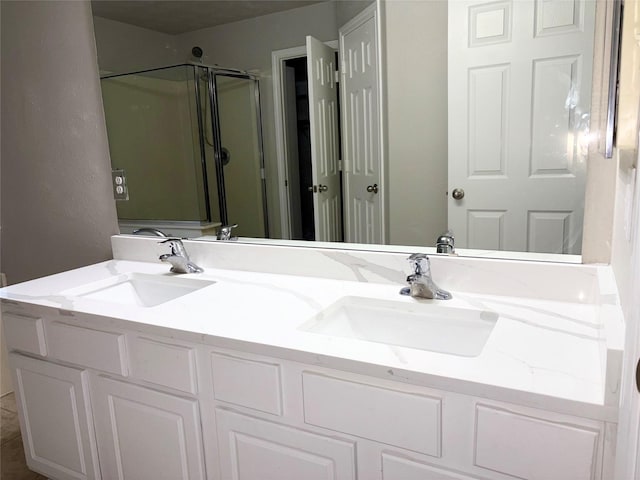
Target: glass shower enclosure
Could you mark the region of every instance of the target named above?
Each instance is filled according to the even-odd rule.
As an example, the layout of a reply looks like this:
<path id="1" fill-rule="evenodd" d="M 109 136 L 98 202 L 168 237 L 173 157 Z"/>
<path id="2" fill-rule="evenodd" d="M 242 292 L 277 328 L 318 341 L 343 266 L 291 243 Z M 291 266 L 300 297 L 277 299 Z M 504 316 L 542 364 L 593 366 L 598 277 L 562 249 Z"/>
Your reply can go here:
<path id="1" fill-rule="evenodd" d="M 239 224 L 235 234 L 250 237 L 269 237 L 260 110 L 259 84 L 257 77 L 244 72 L 195 64 L 184 64 L 175 66 L 101 77 L 101 84 L 111 159 L 118 219 L 121 225 L 149 226 L 170 224 L 184 226 L 203 233 L 210 233 L 218 225 Z"/>

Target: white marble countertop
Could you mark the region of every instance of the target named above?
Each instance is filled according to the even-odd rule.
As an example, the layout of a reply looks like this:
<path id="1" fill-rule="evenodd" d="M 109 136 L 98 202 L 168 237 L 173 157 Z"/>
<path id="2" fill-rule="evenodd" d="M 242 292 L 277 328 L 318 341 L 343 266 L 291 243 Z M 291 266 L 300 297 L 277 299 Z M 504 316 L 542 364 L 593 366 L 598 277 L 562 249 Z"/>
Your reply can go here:
<path id="1" fill-rule="evenodd" d="M 512 401 L 522 399 L 535 406 L 548 406 L 548 402 L 558 402 L 558 408 L 587 416 L 615 421 L 616 406 L 605 401 L 606 375 L 602 352 L 607 348 L 603 333 L 602 308 L 596 304 L 522 297 L 493 295 L 453 290 L 453 299 L 448 301 L 418 300 L 397 294 L 402 285 L 208 268 L 201 274 L 188 274 L 180 277 L 216 281 L 211 285 L 155 307 L 140 307 L 73 296 L 73 290 L 84 285 L 135 272 L 169 277 L 167 264 L 125 260 L 113 260 L 0 289 L 0 296 L 8 305 L 13 301 L 112 318 L 131 323 L 132 328 L 171 330 L 174 336 L 207 344 L 227 347 L 255 345 L 254 352 L 320 365 L 382 376 L 388 378 Z M 344 296 L 355 296 L 403 302 L 435 303 L 449 307 L 489 310 L 499 314 L 499 319 L 481 354 L 476 357 L 465 357 L 308 332 L 300 328 L 320 312 Z"/>

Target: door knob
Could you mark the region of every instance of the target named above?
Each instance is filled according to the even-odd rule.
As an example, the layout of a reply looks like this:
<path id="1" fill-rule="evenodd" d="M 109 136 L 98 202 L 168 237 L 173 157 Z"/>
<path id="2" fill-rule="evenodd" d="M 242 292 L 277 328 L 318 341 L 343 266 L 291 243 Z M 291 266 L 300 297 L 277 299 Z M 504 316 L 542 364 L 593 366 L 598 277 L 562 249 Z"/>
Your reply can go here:
<path id="1" fill-rule="evenodd" d="M 460 200 L 464 198 L 465 194 L 464 190 L 460 188 L 455 188 L 452 192 L 452 197 L 456 200 Z"/>
<path id="2" fill-rule="evenodd" d="M 378 185 L 376 184 L 372 185 L 370 185 L 366 187 L 366 190 L 367 192 L 377 194 L 378 192 Z"/>
<path id="3" fill-rule="evenodd" d="M 318 191 L 321 192 L 326 192 L 328 189 L 328 187 L 329 186 L 320 184 L 319 186 L 318 184 Z"/>
<path id="4" fill-rule="evenodd" d="M 311 186 L 309 186 L 308 189 L 309 192 L 316 193 L 318 191 L 318 187 L 315 185 Z"/>

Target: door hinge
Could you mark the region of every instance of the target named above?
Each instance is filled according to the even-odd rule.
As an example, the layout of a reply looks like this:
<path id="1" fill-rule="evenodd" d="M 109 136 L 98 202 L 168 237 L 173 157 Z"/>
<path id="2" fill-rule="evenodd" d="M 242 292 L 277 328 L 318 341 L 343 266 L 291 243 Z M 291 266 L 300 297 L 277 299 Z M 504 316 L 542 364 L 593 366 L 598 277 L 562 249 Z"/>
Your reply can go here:
<path id="1" fill-rule="evenodd" d="M 335 83 L 339 83 L 340 81 L 340 73 L 337 69 L 334 73 L 335 75 Z"/>
<path id="2" fill-rule="evenodd" d="M 261 167 L 260 170 L 260 176 L 262 180 L 265 180 L 266 178 L 266 172 L 264 167 Z"/>
<path id="3" fill-rule="evenodd" d="M 288 187 L 288 181 L 286 178 L 284 181 L 284 186 L 287 187 Z"/>
<path id="4" fill-rule="evenodd" d="M 339 159 L 338 162 L 338 169 L 339 171 L 343 171 L 343 163 L 342 159 Z"/>

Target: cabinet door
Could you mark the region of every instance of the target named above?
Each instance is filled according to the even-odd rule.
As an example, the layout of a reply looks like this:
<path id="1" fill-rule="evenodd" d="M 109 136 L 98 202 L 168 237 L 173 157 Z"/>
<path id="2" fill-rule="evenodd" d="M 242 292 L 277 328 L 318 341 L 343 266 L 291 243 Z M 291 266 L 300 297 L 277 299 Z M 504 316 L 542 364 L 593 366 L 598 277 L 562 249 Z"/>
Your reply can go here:
<path id="1" fill-rule="evenodd" d="M 95 425 L 103 477 L 110 480 L 160 480 L 192 480 L 205 478 L 200 418 L 197 401 L 168 394 L 104 377 L 99 376 L 92 380 L 92 390 L 95 407 Z"/>
<path id="2" fill-rule="evenodd" d="M 27 465 L 32 469 L 56 479 L 99 479 L 96 444 L 92 426 L 89 402 L 87 372 L 79 369 L 62 366 L 16 354 L 10 354 L 10 362 L 12 370 Z"/>
<path id="3" fill-rule="evenodd" d="M 225 409 L 217 409 L 216 413 L 222 478 L 226 480 L 340 480 L 355 479 L 355 447 L 354 443 L 323 436 L 243 415 Z"/>

